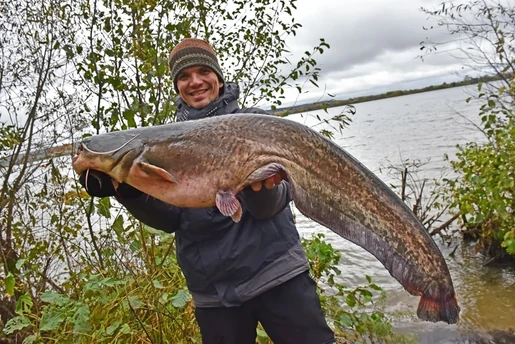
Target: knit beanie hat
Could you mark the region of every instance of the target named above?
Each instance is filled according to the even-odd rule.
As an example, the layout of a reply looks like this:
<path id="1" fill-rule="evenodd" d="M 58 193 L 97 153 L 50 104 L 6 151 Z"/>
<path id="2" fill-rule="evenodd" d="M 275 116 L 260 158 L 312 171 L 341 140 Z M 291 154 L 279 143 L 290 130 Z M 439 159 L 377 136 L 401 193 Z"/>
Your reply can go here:
<path id="1" fill-rule="evenodd" d="M 195 38 L 186 38 L 179 43 L 172 51 L 169 56 L 169 65 L 174 86 L 176 92 L 178 92 L 177 83 L 177 79 L 179 72 L 186 68 L 199 65 L 205 66 L 213 70 L 217 75 L 220 81 L 223 82 L 223 74 L 215 52 L 208 42 L 204 40 Z"/>

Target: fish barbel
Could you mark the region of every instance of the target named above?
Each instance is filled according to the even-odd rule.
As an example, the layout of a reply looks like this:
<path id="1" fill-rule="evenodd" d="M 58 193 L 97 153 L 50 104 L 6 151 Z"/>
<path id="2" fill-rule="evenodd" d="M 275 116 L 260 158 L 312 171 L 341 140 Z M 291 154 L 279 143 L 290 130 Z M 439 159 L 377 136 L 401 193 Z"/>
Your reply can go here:
<path id="1" fill-rule="evenodd" d="M 438 247 L 414 214 L 386 184 L 344 150 L 314 130 L 297 122 L 275 116 L 252 114 L 235 114 L 102 134 L 85 139 L 73 160 L 73 168 L 79 174 L 87 170 L 103 171 L 120 183 L 125 182 L 155 198 L 179 207 L 199 208 L 217 206 L 221 213 L 238 222 L 242 215 L 242 209 L 236 195 L 245 187 L 279 173 L 289 182 L 295 206 L 304 215 L 368 251 L 380 261 L 389 272 L 410 294 L 420 296 L 417 314 L 420 319 L 428 321 L 454 323 L 458 321 L 460 311 L 448 267 Z"/>

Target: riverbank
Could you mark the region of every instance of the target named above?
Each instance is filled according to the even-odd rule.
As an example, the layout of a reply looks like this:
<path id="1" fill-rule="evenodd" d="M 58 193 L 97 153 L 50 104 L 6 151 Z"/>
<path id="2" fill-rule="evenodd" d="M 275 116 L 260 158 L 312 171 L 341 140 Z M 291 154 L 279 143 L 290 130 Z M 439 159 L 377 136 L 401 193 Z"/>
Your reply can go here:
<path id="1" fill-rule="evenodd" d="M 350 105 L 382 99 L 395 97 L 432 91 L 457 87 L 475 84 L 482 82 L 490 82 L 500 80 L 501 76 L 483 76 L 485 77 L 471 78 L 467 78 L 458 82 L 447 83 L 445 82 L 439 85 L 433 85 L 422 88 L 406 90 L 397 90 L 379 94 L 355 97 L 339 100 L 330 100 L 321 102 L 309 103 L 279 108 L 273 111 L 272 111 L 275 115 L 282 116 L 298 113 L 324 109 L 335 107 Z"/>

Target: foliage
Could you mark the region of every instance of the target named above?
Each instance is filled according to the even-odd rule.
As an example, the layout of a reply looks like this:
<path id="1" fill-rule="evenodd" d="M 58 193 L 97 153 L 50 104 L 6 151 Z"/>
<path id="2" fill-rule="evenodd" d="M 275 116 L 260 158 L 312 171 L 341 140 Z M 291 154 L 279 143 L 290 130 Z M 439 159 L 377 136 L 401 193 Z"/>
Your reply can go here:
<path id="1" fill-rule="evenodd" d="M 36 343 L 185 343 L 200 342 L 199 331 L 195 320 L 191 296 L 185 286 L 184 278 L 179 268 L 173 253 L 175 244 L 173 236 L 160 233 L 140 225 L 122 225 L 122 219 L 118 216 L 108 231 L 114 239 L 107 243 L 101 251 L 104 269 L 95 269 L 86 265 L 75 275 L 71 277 L 73 284 L 64 284 L 62 289 L 43 291 L 33 297 L 19 298 L 16 310 L 17 316 L 9 320 L 4 327 L 4 334 L 24 333 L 25 342 Z M 110 217 L 112 208 L 105 213 L 106 217 Z M 23 289 L 23 284 L 17 284 L 16 289 Z M 28 305 L 22 306 L 25 301 Z"/>
<path id="2" fill-rule="evenodd" d="M 479 239 L 477 248 L 492 256 L 503 256 L 502 251 L 496 250 L 499 245 L 509 254 L 515 255 L 515 219 L 513 197 L 515 189 L 515 182 L 513 178 L 515 170 L 515 161 L 513 153 L 515 149 L 515 130 L 513 113 L 508 109 L 503 107 L 500 114 L 498 104 L 494 99 L 496 95 L 491 95 L 487 103 L 482 106 L 481 111 L 482 126 L 489 140 L 485 145 L 472 142 L 460 147 L 455 160 L 450 162 L 455 171 L 460 173 L 461 178 L 456 180 L 448 180 L 448 191 L 451 202 L 451 206 L 463 216 L 463 224 L 468 235 L 474 236 Z M 473 233 L 479 229 L 479 234 Z"/>
<path id="3" fill-rule="evenodd" d="M 66 289 L 43 291 L 35 298 L 25 294 L 19 298 L 16 309 L 16 315 L 7 322 L 3 330 L 4 334 L 23 333 L 24 343 L 176 343 L 201 343 L 190 295 L 173 253 L 175 244 L 173 236 L 137 224 L 121 225 L 121 220 L 118 216 L 110 228 L 111 235 L 117 238 L 117 246 L 112 241 L 102 252 L 105 269 L 99 271 L 81 272 L 73 278 L 75 282 Z M 371 341 L 382 343 L 398 343 L 409 342 L 407 338 L 393 333 L 391 323 L 377 306 L 385 293 L 367 277 L 369 284 L 352 289 L 345 288 L 333 280 L 341 274 L 337 266 L 341 254 L 325 242 L 323 233 L 308 239 L 303 239 L 312 274 L 317 282 L 323 308 L 327 316 L 334 321 L 334 326 L 339 338 L 357 343 Z M 270 343 L 265 331 L 260 327 L 257 331 L 259 343 Z M 20 291 L 25 286 L 18 282 L 12 287 Z M 104 217 L 112 217 L 111 212 L 116 208 L 109 208 Z M 329 287 L 337 289 L 334 295 L 325 290 Z M 370 312 L 365 307 L 374 307 Z"/>
<path id="4" fill-rule="evenodd" d="M 384 290 L 372 282 L 370 277 L 366 276 L 368 284 L 363 286 L 359 286 L 353 289 L 346 287 L 335 280 L 340 277 L 341 273 L 337 266 L 340 260 L 340 253 L 324 240 L 325 234 L 318 233 L 309 238 L 304 238 L 303 243 L 310 266 L 310 272 L 317 284 L 323 311 L 332 322 L 338 338 L 346 342 L 359 343 L 411 343 L 412 338 L 394 333 L 391 322 L 383 312 L 382 307 L 386 297 Z"/>
<path id="5" fill-rule="evenodd" d="M 512 157 L 515 149 L 515 138 L 513 108 L 515 92 L 515 48 L 515 11 L 513 7 L 499 2 L 481 0 L 462 3 L 444 3 L 440 9 L 434 11 L 424 10 L 431 16 L 439 19 L 439 25 L 444 27 L 457 38 L 460 53 L 469 61 L 468 66 L 472 69 L 499 77 L 499 82 L 488 84 L 478 83 L 478 99 L 483 101 L 479 113 L 481 123 L 478 129 L 485 133 L 486 143 L 471 142 L 458 148 L 456 159 L 449 162 L 459 178 L 447 180 L 447 197 L 453 211 L 460 217 L 465 235 L 478 240 L 477 249 L 493 257 L 501 257 L 507 254 L 515 255 L 514 206 L 513 202 L 515 161 Z M 443 44 L 423 44 L 422 49 L 432 52 Z"/>

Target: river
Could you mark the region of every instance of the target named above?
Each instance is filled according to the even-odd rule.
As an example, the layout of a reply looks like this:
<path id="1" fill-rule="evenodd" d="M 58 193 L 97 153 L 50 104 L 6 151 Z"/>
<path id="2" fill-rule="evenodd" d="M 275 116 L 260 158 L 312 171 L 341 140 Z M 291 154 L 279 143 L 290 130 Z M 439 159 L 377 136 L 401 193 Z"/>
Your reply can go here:
<path id="1" fill-rule="evenodd" d="M 461 319 L 457 325 L 437 324 L 418 321 L 415 315 L 419 297 L 409 295 L 375 258 L 363 249 L 341 238 L 334 233 L 306 218 L 296 211 L 298 227 L 301 234 L 309 238 L 313 232 L 323 232 L 330 243 L 341 252 L 342 257 L 339 266 L 342 272 L 340 282 L 349 287 L 366 284 L 365 274 L 371 276 L 373 281 L 387 291 L 386 313 L 403 314 L 403 317 L 393 317 L 396 330 L 417 335 L 420 344 L 469 343 L 470 331 L 477 333 L 494 333 L 498 330 L 504 331 L 515 328 L 515 268 L 484 266 L 484 257 L 474 254 L 472 246 L 457 241 L 448 246 L 439 239 L 435 238 L 445 257 L 451 272 L 461 309 Z M 472 123 L 479 123 L 479 106 L 477 102 L 465 102 L 466 97 L 477 92 L 477 87 L 473 85 L 355 104 L 356 112 L 351 118 L 353 122 L 340 133 L 336 133 L 334 140 L 387 183 L 394 180 L 379 168 L 390 163 L 398 164 L 404 159 L 430 160 L 422 168 L 418 177 L 439 178 L 443 167 L 449 167 L 444 158 L 446 153 L 452 158 L 456 151 L 456 145 L 472 141 L 484 141 L 485 137 Z M 321 110 L 290 116 L 295 120 L 311 125 L 318 123 L 312 114 L 317 114 L 324 118 L 339 114 L 344 107 L 328 108 L 328 115 Z M 496 340 L 483 339 L 482 343 L 496 343 Z M 457 247 L 454 256 L 449 255 Z"/>

